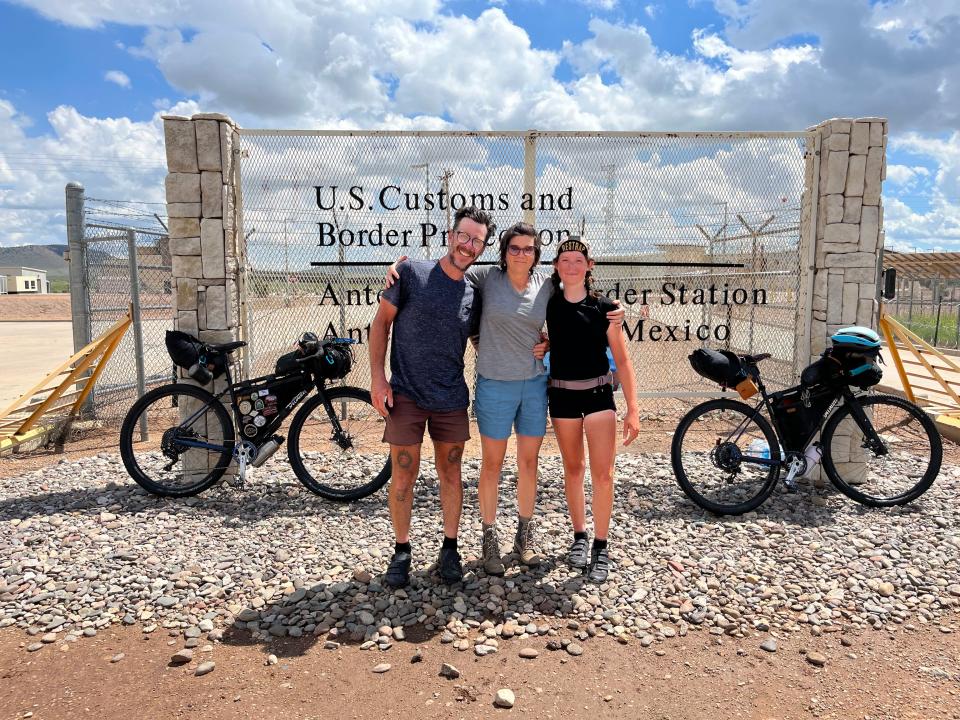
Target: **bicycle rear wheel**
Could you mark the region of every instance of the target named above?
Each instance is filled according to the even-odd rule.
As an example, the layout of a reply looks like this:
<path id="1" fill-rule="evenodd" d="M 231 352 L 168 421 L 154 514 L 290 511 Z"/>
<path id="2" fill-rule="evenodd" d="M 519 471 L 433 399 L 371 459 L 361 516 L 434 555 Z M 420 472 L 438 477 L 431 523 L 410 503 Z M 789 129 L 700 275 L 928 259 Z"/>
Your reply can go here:
<path id="1" fill-rule="evenodd" d="M 125 416 L 120 433 L 120 450 L 123 463 L 131 477 L 148 492 L 162 496 L 178 497 L 198 494 L 218 481 L 230 465 L 235 439 L 233 424 L 221 402 L 204 389 L 183 382 L 154 388 L 136 401 Z M 144 440 L 141 430 L 144 421 L 148 435 Z M 201 442 L 213 447 L 196 447 Z"/>
<path id="2" fill-rule="evenodd" d="M 779 476 L 780 451 L 776 435 L 765 417 L 749 405 L 729 399 L 717 399 L 697 405 L 682 418 L 674 435 L 671 448 L 671 461 L 676 479 L 687 496 L 702 508 L 716 514 L 741 514 L 755 509 L 770 495 Z M 772 464 L 761 464 L 750 459 L 763 456 L 750 445 L 759 440 L 766 444 Z"/>
<path id="3" fill-rule="evenodd" d="M 313 492 L 327 499 L 346 502 L 365 497 L 377 491 L 389 480 L 391 473 L 389 446 L 382 442 L 384 421 L 372 404 L 369 391 L 354 387 L 336 387 L 325 391 L 342 432 L 339 436 L 319 393 L 308 399 L 295 415 L 289 430 L 288 455 L 291 466 L 300 481 Z"/>
<path id="4" fill-rule="evenodd" d="M 864 433 L 854 419 L 848 406 L 842 406 L 826 423 L 821 438 L 823 468 L 836 488 L 853 500 L 872 507 L 885 507 L 909 503 L 925 492 L 933 483 L 940 470 L 943 453 L 942 441 L 934 423 L 920 408 L 904 399 L 886 395 L 856 397 L 885 447 L 886 454 L 878 454 L 868 447 Z"/>

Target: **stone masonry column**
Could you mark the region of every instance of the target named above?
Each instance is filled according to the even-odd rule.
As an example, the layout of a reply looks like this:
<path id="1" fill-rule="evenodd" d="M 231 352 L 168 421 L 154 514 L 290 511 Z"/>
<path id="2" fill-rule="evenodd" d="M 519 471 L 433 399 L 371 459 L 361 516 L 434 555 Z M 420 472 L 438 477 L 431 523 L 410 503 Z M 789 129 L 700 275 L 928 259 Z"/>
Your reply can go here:
<path id="1" fill-rule="evenodd" d="M 821 134 L 821 148 L 811 343 L 811 360 L 816 359 L 827 346 L 827 338 L 841 327 L 857 324 L 875 327 L 877 281 L 879 269 L 878 256 L 883 246 L 881 188 L 886 168 L 887 120 L 881 118 L 831 119 L 810 129 Z"/>
<path id="2" fill-rule="evenodd" d="M 167 116 L 163 117 L 168 169 L 166 188 L 173 281 L 176 285 L 176 328 L 212 342 L 225 342 L 238 339 L 238 319 L 233 311 L 237 290 L 237 257 L 236 230 L 233 214 L 235 194 L 232 148 L 235 125 L 227 116 L 211 113 L 201 113 L 189 118 Z"/>
<path id="3" fill-rule="evenodd" d="M 881 189 L 886 170 L 887 120 L 882 118 L 829 119 L 810 129 L 820 134 L 821 146 L 811 337 L 810 360 L 815 360 L 828 345 L 828 337 L 842 327 L 856 324 L 877 328 L 877 285 L 880 268 L 880 256 L 884 241 Z M 839 472 L 850 481 L 865 481 L 866 467 L 862 461 L 861 432 L 850 422 L 845 422 L 838 429 L 831 447 Z"/>
<path id="4" fill-rule="evenodd" d="M 193 335 L 204 341 L 220 343 L 240 339 L 239 314 L 235 312 L 239 272 L 235 211 L 236 188 L 233 167 L 233 150 L 236 127 L 230 118 L 217 113 L 200 113 L 189 118 L 177 116 L 163 116 L 168 173 L 165 181 L 171 257 L 175 328 Z M 214 380 L 212 390 L 218 393 L 227 386 L 223 377 Z M 181 369 L 182 382 L 192 382 Z"/>

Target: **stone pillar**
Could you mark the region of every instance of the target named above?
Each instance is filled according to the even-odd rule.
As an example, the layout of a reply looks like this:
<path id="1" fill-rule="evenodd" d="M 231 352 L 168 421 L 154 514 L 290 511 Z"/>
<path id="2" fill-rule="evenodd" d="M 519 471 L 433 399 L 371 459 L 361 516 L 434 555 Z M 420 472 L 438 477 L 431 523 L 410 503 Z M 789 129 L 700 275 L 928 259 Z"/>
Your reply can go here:
<path id="1" fill-rule="evenodd" d="M 233 142 L 236 126 L 227 116 L 214 113 L 200 113 L 189 118 L 177 116 L 163 116 L 168 172 L 166 181 L 169 239 L 174 297 L 174 327 L 205 341 L 219 343 L 240 339 L 240 318 L 235 311 L 238 283 L 238 251 L 234 214 L 236 189 L 233 168 Z M 226 380 L 222 377 L 215 380 L 211 389 L 216 393 L 226 388 Z M 183 381 L 192 382 L 181 369 Z"/>
<path id="2" fill-rule="evenodd" d="M 882 118 L 830 119 L 810 129 L 820 134 L 821 143 L 811 336 L 810 359 L 815 361 L 828 345 L 828 337 L 843 326 L 863 325 L 876 329 L 879 258 L 884 242 L 881 189 L 886 170 L 887 120 Z M 863 461 L 862 434 L 849 417 L 837 430 L 831 448 L 839 472 L 851 483 L 866 481 L 866 466 Z M 817 484 L 822 484 L 826 478 L 822 476 Z"/>
<path id="3" fill-rule="evenodd" d="M 887 121 L 882 118 L 832 119 L 810 129 L 821 135 L 821 150 L 816 233 L 813 306 L 810 359 L 815 360 L 827 346 L 827 338 L 841 327 L 857 324 L 875 327 L 878 267 L 878 255 L 883 246 L 881 187 L 886 168 Z"/>
<path id="4" fill-rule="evenodd" d="M 236 225 L 232 216 L 236 191 L 233 172 L 232 140 L 236 127 L 228 117 L 214 113 L 201 113 L 191 117 L 163 116 L 168 168 L 166 185 L 172 276 L 175 287 L 175 326 L 206 341 L 225 342 L 238 339 L 240 319 L 234 309 L 237 296 L 238 276 Z"/>

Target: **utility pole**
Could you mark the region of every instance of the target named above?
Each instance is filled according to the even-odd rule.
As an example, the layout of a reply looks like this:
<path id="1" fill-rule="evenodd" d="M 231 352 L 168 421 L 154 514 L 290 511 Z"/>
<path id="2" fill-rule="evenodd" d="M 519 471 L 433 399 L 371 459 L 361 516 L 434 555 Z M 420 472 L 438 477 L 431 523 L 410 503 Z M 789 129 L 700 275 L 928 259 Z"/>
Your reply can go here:
<path id="1" fill-rule="evenodd" d="M 426 202 L 426 197 L 429 193 L 430 188 L 429 184 L 430 180 L 430 162 L 412 165 L 411 168 L 416 170 L 421 169 L 425 169 L 425 189 L 424 204 L 426 220 L 425 219 L 426 225 L 428 228 L 430 224 L 430 213 L 429 206 Z M 429 243 L 426 248 L 426 259 L 430 259 L 431 255 Z"/>
<path id="2" fill-rule="evenodd" d="M 283 222 L 284 224 L 284 245 L 285 267 L 285 303 L 288 308 L 290 305 L 290 274 L 288 248 L 288 231 L 287 226 L 289 218 L 285 218 Z"/>
<path id="3" fill-rule="evenodd" d="M 444 168 L 443 174 L 439 176 L 441 181 L 444 193 L 447 199 L 446 208 L 446 220 L 447 230 L 448 234 L 452 227 L 451 202 L 449 187 L 449 180 L 455 173 L 451 170 Z M 444 244 L 446 244 L 446 235 L 444 238 Z"/>
<path id="4" fill-rule="evenodd" d="M 607 189 L 606 200 L 603 212 L 604 214 L 604 235 L 606 246 L 605 250 L 609 253 L 612 246 L 612 228 L 614 220 L 614 190 L 616 179 L 615 177 L 616 165 L 612 164 L 606 164 L 601 166 L 601 170 L 605 172 Z"/>

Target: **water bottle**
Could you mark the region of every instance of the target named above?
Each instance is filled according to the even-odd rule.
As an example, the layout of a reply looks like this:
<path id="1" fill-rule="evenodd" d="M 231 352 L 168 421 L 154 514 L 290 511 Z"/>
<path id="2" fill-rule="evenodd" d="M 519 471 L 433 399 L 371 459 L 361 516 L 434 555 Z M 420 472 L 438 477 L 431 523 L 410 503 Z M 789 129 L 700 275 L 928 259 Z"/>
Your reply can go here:
<path id="1" fill-rule="evenodd" d="M 260 448 L 255 458 L 251 463 L 252 466 L 259 468 L 273 455 L 283 442 L 283 438 L 279 436 L 275 435 L 266 443 Z"/>
<path id="2" fill-rule="evenodd" d="M 768 445 L 765 440 L 757 438 L 751 441 L 747 449 L 748 454 L 753 457 L 757 457 L 766 459 L 770 459 L 770 450 Z"/>
<path id="3" fill-rule="evenodd" d="M 808 478 L 812 476 L 816 467 L 820 463 L 822 454 L 822 447 L 819 442 L 812 442 L 807 448 L 804 455 L 806 465 L 805 471 L 797 477 Z"/>

